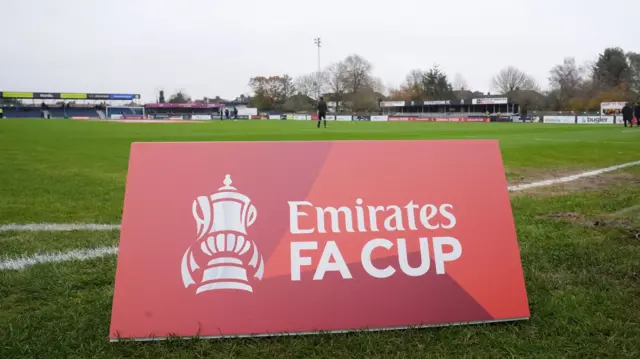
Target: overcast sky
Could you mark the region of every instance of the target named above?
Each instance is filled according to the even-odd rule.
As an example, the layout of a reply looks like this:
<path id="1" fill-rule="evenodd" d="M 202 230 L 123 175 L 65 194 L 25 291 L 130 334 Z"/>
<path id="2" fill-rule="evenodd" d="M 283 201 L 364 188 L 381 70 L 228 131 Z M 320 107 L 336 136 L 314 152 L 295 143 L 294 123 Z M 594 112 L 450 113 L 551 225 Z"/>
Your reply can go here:
<path id="1" fill-rule="evenodd" d="M 640 1 L 636 0 L 384 0 L 244 0 L 230 1 L 208 0 L 0 0 L 0 24 L 3 34 L 0 47 L 0 91 L 140 93 L 145 101 L 154 101 L 158 90 L 164 88 L 167 93 L 183 88 L 194 98 L 221 96 L 229 99 L 250 91 L 247 82 L 251 76 L 285 74 L 294 77 L 317 70 L 317 51 L 312 39 L 320 35 L 324 44 L 320 54 L 323 66 L 354 53 L 362 55 L 374 65 L 374 72 L 387 85 L 399 85 L 410 70 L 416 68 L 426 69 L 437 63 L 452 79 L 459 72 L 473 90 L 490 91 L 490 78 L 503 67 L 513 65 L 531 74 L 546 88 L 549 69 L 567 56 L 575 56 L 578 64 L 594 59 L 605 47 L 620 46 L 626 51 L 640 51 Z"/>

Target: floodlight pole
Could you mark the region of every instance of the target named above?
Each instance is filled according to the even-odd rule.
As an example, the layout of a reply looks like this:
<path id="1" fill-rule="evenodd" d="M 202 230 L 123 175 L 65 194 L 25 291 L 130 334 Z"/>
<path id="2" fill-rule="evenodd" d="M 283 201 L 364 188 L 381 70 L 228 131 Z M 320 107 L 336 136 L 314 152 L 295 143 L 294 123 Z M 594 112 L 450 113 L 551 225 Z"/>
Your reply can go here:
<path id="1" fill-rule="evenodd" d="M 314 39 L 314 43 L 317 47 L 317 54 L 318 58 L 317 65 L 318 66 L 316 84 L 317 96 L 319 100 L 320 94 L 321 83 L 320 85 L 321 77 L 321 72 L 320 57 L 321 39 L 322 38 L 318 37 Z"/>

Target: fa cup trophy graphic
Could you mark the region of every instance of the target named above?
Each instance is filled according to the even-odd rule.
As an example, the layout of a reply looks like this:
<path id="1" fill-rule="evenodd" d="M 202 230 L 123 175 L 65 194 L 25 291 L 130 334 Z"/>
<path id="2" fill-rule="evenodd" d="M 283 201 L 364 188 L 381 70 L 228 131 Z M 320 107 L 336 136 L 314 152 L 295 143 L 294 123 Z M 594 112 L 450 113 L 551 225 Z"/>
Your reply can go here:
<path id="1" fill-rule="evenodd" d="M 257 210 L 246 195 L 237 192 L 236 188 L 231 186 L 232 182 L 230 175 L 226 175 L 221 188 L 215 193 L 208 196 L 200 196 L 193 202 L 192 213 L 197 225 L 197 237 L 196 242 L 188 247 L 182 258 L 181 267 L 182 278 L 185 288 L 196 285 L 196 294 L 216 290 L 228 289 L 254 292 L 247 274 L 248 270 L 254 278 L 261 280 L 264 272 L 264 264 L 262 256 L 258 251 L 255 242 L 247 238 L 247 230 L 256 220 Z"/>

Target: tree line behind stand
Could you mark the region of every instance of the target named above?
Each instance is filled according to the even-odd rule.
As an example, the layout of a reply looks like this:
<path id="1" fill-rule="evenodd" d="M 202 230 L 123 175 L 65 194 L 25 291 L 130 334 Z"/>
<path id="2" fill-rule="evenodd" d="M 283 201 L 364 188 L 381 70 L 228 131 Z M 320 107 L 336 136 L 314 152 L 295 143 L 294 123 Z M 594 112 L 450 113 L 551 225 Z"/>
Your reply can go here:
<path id="1" fill-rule="evenodd" d="M 565 57 L 563 62 L 550 69 L 547 88 L 543 90 L 534 77 L 514 66 L 507 66 L 493 77 L 491 83 L 492 94 L 472 90 L 462 75 L 456 72 L 452 81 L 436 64 L 427 70 L 417 69 L 409 71 L 403 83 L 398 88 L 385 88 L 382 80 L 372 74 L 373 65 L 360 55 L 351 55 L 341 61 L 328 65 L 319 73 L 313 72 L 294 79 L 288 75 L 256 76 L 248 80 L 253 94 L 242 95 L 232 101 L 245 103 L 262 111 L 280 111 L 285 112 L 314 111 L 319 92 L 329 102 L 335 102 L 337 112 L 379 112 L 379 102 L 385 100 L 402 100 L 407 101 L 468 99 L 491 95 L 502 95 L 519 104 L 523 114 L 532 111 L 573 111 L 577 112 L 598 111 L 602 102 L 623 101 L 633 103 L 640 101 L 640 53 L 626 52 L 620 48 L 606 48 L 595 61 L 578 65 L 573 57 Z M 169 103 L 186 103 L 192 101 L 184 91 L 179 91 L 169 97 Z M 206 102 L 229 102 L 219 97 L 202 100 Z M 160 91 L 160 102 L 164 102 L 164 92 Z"/>

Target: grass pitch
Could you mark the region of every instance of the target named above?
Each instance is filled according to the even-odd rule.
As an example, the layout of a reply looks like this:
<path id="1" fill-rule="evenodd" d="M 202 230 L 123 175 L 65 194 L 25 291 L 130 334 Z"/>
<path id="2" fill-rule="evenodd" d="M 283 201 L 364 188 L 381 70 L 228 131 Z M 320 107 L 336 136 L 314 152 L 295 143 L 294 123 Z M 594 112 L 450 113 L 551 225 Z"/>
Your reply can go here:
<path id="1" fill-rule="evenodd" d="M 626 358 L 640 357 L 640 223 L 640 165 L 590 179 L 513 194 L 512 200 L 532 317 L 521 322 L 402 331 L 252 339 L 208 340 L 174 340 L 146 343 L 111 343 L 107 342 L 116 259 L 113 255 L 81 262 L 40 264 L 21 270 L 0 270 L 0 358 L 316 358 L 537 357 L 597 357 Z M 640 129 L 627 129 L 617 125 L 486 124 L 436 123 L 329 123 L 329 128 L 317 129 L 312 121 L 236 121 L 194 124 L 127 124 L 77 121 L 0 120 L 0 223 L 120 223 L 130 142 L 139 141 L 208 141 L 392 139 L 499 139 L 509 183 L 521 183 L 576 173 L 640 159 Z M 118 245 L 119 231 L 27 232 L 0 232 L 0 260 L 38 253 Z"/>

